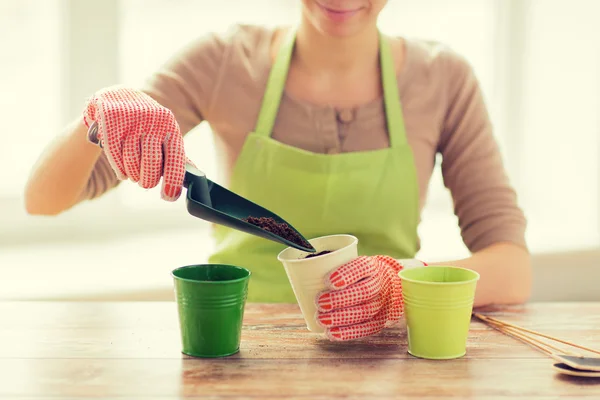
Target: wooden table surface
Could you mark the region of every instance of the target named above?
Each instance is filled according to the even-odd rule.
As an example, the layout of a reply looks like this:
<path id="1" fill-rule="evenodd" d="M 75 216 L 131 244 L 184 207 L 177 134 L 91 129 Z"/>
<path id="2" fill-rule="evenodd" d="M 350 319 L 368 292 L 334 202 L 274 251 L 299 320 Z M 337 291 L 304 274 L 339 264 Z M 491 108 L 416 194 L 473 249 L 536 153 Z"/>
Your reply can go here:
<path id="1" fill-rule="evenodd" d="M 91 302 L 68 303 L 38 302 L 0 302 L 0 399 L 60 399 L 101 398 L 105 399 L 250 398 L 260 399 L 279 398 L 324 399 L 349 398 L 413 398 L 496 399 L 525 398 L 529 399 L 574 398 L 600 399 L 600 379 L 586 379 L 557 374 L 552 368 L 552 361 L 541 353 L 474 320 L 469 335 L 467 355 L 459 360 L 431 361 L 414 358 L 406 353 L 406 337 L 402 327 L 387 330 L 379 336 L 349 343 L 332 343 L 306 330 L 296 305 L 247 305 L 240 354 L 224 359 L 193 359 L 181 354 L 175 302 L 135 302 L 113 303 Z M 490 315 L 588 346 L 600 348 L 600 303 L 541 303 L 490 311 Z"/>

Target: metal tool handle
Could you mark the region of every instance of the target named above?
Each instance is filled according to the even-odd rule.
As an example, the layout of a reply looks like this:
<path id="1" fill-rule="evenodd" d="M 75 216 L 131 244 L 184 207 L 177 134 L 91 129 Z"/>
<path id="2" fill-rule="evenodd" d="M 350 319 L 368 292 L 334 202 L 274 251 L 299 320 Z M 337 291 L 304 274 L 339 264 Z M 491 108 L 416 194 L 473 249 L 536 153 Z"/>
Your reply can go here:
<path id="1" fill-rule="evenodd" d="M 90 126 L 87 133 L 88 140 L 92 143 L 100 146 L 100 148 L 103 148 L 101 141 L 99 140 L 97 135 L 98 133 L 98 125 L 96 121 L 94 121 Z"/>
<path id="2" fill-rule="evenodd" d="M 212 203 L 210 193 L 213 185 L 212 181 L 208 180 L 205 174 L 190 163 L 186 163 L 186 169 L 183 186 L 188 189 L 192 198 L 193 199 L 202 203 L 209 207 L 212 207 Z"/>

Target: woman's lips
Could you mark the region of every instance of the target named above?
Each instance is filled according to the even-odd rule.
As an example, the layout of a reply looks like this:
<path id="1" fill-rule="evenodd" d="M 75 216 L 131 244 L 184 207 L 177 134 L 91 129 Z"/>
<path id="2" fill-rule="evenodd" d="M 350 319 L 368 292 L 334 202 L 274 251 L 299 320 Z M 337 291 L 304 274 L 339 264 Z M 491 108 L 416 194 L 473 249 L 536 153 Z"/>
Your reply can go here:
<path id="1" fill-rule="evenodd" d="M 345 21 L 349 19 L 357 13 L 361 9 L 345 10 L 336 10 L 328 8 L 324 6 L 319 3 L 317 3 L 327 18 L 335 22 L 341 22 Z"/>

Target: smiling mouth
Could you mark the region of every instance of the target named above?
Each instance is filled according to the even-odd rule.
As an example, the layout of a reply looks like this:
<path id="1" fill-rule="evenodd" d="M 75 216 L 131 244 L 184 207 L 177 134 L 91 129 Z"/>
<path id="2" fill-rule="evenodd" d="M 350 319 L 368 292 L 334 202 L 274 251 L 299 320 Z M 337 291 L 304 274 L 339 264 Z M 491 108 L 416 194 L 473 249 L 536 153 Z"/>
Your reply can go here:
<path id="1" fill-rule="evenodd" d="M 361 9 L 359 8 L 348 10 L 340 10 L 332 9 L 318 2 L 316 3 L 323 9 L 328 12 L 335 14 L 342 15 L 347 14 L 351 14 L 355 13 Z"/>

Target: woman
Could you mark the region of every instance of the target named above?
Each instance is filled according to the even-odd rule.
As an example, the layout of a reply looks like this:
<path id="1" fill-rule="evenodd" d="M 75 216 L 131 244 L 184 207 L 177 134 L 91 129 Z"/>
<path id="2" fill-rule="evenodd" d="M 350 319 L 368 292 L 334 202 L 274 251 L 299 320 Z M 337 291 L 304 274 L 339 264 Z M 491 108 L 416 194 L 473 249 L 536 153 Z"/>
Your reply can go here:
<path id="1" fill-rule="evenodd" d="M 208 35 L 191 44 L 160 69 L 141 90 L 113 86 L 99 91 L 86 104 L 83 121 L 76 121 L 44 156 L 30 178 L 26 192 L 26 207 L 31 214 L 57 214 L 85 200 L 94 199 L 127 178 L 146 188 L 157 186 L 162 178 L 162 198 L 172 202 L 180 196 L 186 158 L 182 137 L 204 119 L 212 125 L 227 187 L 284 217 L 307 237 L 350 232 L 359 238 L 361 257 L 334 271 L 328 279 L 331 290 L 318 296 L 319 318 L 331 340 L 346 340 L 373 334 L 394 323 L 402 314 L 401 290 L 397 274 L 399 269 L 420 263 L 413 258 L 418 249 L 417 227 L 436 153 L 442 153 L 445 185 L 451 190 L 464 241 L 473 254 L 468 259 L 447 261 L 481 273 L 474 306 L 496 303 L 521 303 L 529 297 L 531 282 L 529 257 L 524 237 L 525 219 L 516 202 L 516 195 L 508 182 L 478 84 L 470 66 L 459 56 L 441 45 L 380 34 L 376 21 L 387 0 L 302 0 L 302 18 L 298 27 L 270 29 L 242 24 L 223 35 Z M 276 259 L 281 245 L 219 226 L 215 228 L 217 248 L 210 261 L 244 265 L 254 272 L 248 301 L 295 301 L 286 276 Z M 87 127 L 97 121 L 102 149 L 88 142 Z"/>

